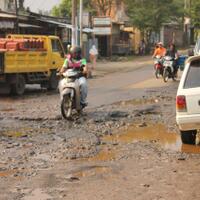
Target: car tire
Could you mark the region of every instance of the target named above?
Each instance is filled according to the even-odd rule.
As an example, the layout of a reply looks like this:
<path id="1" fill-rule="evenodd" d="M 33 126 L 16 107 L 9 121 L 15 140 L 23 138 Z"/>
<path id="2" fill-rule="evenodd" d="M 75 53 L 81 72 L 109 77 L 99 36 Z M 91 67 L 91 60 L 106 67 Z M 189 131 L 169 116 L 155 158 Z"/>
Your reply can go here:
<path id="1" fill-rule="evenodd" d="M 190 130 L 188 131 L 180 131 L 181 135 L 181 139 L 183 144 L 195 144 L 196 137 L 197 131 L 195 130 Z"/>

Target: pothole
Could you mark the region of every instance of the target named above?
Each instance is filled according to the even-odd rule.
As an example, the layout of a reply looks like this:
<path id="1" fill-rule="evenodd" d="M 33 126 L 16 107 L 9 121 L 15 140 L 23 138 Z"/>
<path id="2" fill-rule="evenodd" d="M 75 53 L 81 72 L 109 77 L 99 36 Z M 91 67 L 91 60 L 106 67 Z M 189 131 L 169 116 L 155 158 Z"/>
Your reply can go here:
<path id="1" fill-rule="evenodd" d="M 164 124 L 145 124 L 145 126 L 141 125 L 136 126 L 132 126 L 126 131 L 122 133 L 118 133 L 113 135 L 108 135 L 103 138 L 104 143 L 105 142 L 120 143 L 129 143 L 141 141 L 148 141 L 159 145 L 164 149 L 176 151 L 188 153 L 200 153 L 200 146 L 188 145 L 182 144 L 181 139 L 179 134 L 171 132 L 168 132 Z"/>

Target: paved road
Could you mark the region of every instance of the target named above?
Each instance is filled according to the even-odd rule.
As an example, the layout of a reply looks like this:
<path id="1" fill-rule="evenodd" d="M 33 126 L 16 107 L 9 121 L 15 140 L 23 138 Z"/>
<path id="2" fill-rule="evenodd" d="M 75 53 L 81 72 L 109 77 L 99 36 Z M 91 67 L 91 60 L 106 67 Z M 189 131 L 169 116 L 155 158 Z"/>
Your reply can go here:
<path id="1" fill-rule="evenodd" d="M 101 67 L 100 65 L 97 70 L 99 69 L 106 70 L 106 65 L 108 73 L 110 69 L 110 73 L 102 77 L 96 78 L 98 79 L 89 80 L 89 91 L 88 100 L 90 107 L 94 107 L 106 104 L 110 104 L 117 101 L 140 97 L 144 95 L 146 91 L 146 89 L 165 86 L 173 83 L 170 79 L 168 83 L 164 83 L 162 79 L 158 80 L 154 77 L 153 63 L 151 58 L 147 57 L 143 60 L 138 60 L 130 62 L 118 63 L 109 63 L 105 64 Z M 99 71 L 97 71 L 98 75 Z"/>

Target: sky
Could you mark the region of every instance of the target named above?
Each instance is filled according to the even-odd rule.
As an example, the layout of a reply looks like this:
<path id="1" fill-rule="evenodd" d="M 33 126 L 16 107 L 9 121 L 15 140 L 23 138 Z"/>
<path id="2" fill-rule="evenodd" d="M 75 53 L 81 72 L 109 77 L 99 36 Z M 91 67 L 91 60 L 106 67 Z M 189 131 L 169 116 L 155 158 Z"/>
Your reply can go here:
<path id="1" fill-rule="evenodd" d="M 25 0 L 24 3 L 25 7 L 29 7 L 31 11 L 36 12 L 38 12 L 38 10 L 48 11 L 51 10 L 52 7 L 60 3 L 62 1 L 60 0 Z"/>

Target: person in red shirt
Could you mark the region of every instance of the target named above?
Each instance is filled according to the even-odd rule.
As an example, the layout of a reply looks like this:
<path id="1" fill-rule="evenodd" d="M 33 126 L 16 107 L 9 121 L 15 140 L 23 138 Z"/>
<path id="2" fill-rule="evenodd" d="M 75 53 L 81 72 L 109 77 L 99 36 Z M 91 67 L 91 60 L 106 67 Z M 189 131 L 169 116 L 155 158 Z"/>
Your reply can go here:
<path id="1" fill-rule="evenodd" d="M 165 57 L 166 52 L 166 48 L 164 48 L 162 42 L 160 42 L 156 45 L 158 45 L 158 48 L 155 49 L 152 57 L 153 58 L 157 56 L 163 57 L 164 55 Z"/>

